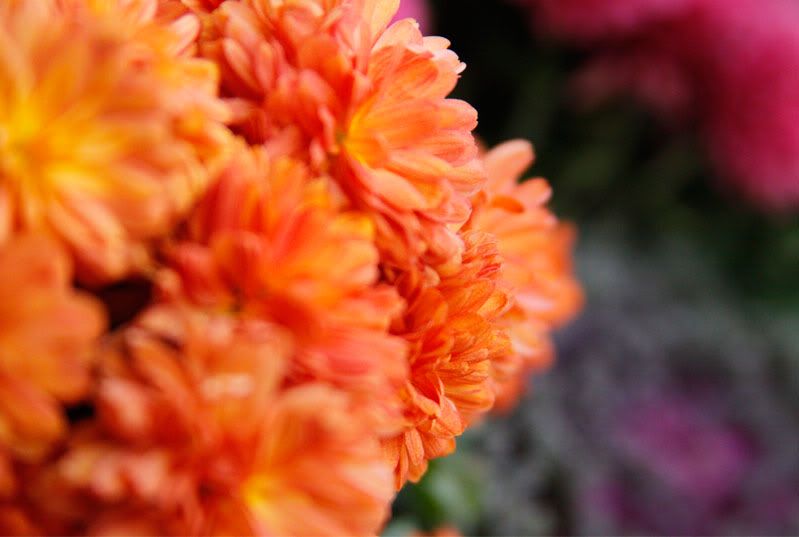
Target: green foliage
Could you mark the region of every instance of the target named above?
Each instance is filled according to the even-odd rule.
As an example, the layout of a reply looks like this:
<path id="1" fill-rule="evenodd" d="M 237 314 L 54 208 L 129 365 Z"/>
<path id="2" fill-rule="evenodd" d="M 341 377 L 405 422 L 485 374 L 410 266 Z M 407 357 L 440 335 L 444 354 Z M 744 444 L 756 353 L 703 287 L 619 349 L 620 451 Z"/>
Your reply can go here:
<path id="1" fill-rule="evenodd" d="M 484 503 L 483 488 L 486 479 L 484 461 L 476 457 L 469 448 L 470 438 L 475 433 L 469 432 L 459 443 L 459 448 L 456 453 L 448 457 L 431 461 L 430 469 L 418 485 L 409 484 L 400 492 L 394 506 L 394 518 L 384 533 L 384 537 L 406 535 L 414 530 L 432 531 L 443 526 L 453 526 L 468 535 L 477 531 Z"/>

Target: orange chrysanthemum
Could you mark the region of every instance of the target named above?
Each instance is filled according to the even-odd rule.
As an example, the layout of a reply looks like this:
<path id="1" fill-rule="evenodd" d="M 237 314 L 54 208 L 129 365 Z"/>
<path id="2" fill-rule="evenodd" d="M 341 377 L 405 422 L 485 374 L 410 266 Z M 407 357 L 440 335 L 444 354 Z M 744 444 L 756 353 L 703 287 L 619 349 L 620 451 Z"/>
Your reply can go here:
<path id="1" fill-rule="evenodd" d="M 492 363 L 511 351 L 507 336 L 495 322 L 507 309 L 509 298 L 498 281 L 500 261 L 493 238 L 480 232 L 468 232 L 463 237 L 466 247 L 461 265 L 442 275 L 431 273 L 424 275 L 415 272 L 405 273 L 397 278 L 396 285 L 409 304 L 403 316 L 394 323 L 393 331 L 402 335 L 411 345 L 410 361 L 411 373 L 402 394 L 404 402 L 405 427 L 403 433 L 383 442 L 388 461 L 395 469 L 395 483 L 398 489 L 408 480 L 417 481 L 426 471 L 428 460 L 451 453 L 455 447 L 455 437 L 461 434 L 476 415 L 491 408 L 494 401 L 491 379 Z"/>
<path id="2" fill-rule="evenodd" d="M 152 309 L 117 338 L 103 358 L 97 398 L 99 421 L 76 434 L 65 455 L 40 475 L 30 490 L 27 501 L 38 508 L 36 518 L 46 531 L 63 533 L 179 535 L 363 535 L 376 532 L 385 519 L 392 492 L 390 474 L 382 460 L 379 444 L 361 421 L 351 419 L 346 395 L 319 383 L 281 389 L 292 346 L 283 330 L 268 323 L 171 308 Z"/>
<path id="3" fill-rule="evenodd" d="M 474 200 L 475 208 L 467 228 L 486 231 L 496 236 L 498 249 L 503 259 L 502 278 L 512 290 L 514 305 L 503 317 L 502 322 L 511 337 L 513 352 L 494 363 L 494 376 L 497 383 L 497 408 L 507 408 L 515 402 L 524 387 L 527 373 L 550 364 L 553 355 L 549 335 L 551 330 L 574 316 L 582 304 L 582 291 L 573 276 L 571 254 L 574 233 L 570 225 L 559 223 L 545 205 L 550 196 L 550 188 L 543 179 L 536 179 L 517 184 L 518 177 L 534 160 L 532 147 L 527 141 L 517 140 L 500 145 L 485 155 L 485 164 L 489 178 L 486 188 Z"/>
<path id="4" fill-rule="evenodd" d="M 423 476 L 429 460 L 452 452 L 457 437 L 495 404 L 507 405 L 521 390 L 523 374 L 549 360 L 551 330 L 577 309 L 582 295 L 570 273 L 571 234 L 544 206 L 550 191 L 541 180 L 515 185 L 517 174 L 531 162 L 531 146 L 513 141 L 482 157 L 472 137 L 477 115 L 468 104 L 448 98 L 463 67 L 445 39 L 423 37 L 411 19 L 389 25 L 399 0 L 7 0 L 0 8 L 0 478 L 0 532 L 17 534 L 360 535 L 379 531 L 396 489 Z M 113 331 L 103 334 L 103 308 L 73 287 L 73 277 L 108 303 Z M 114 302 L 114 292 L 137 291 L 146 288 L 124 313 Z"/>
<path id="5" fill-rule="evenodd" d="M 339 173 L 345 189 L 358 203 L 372 210 L 381 232 L 380 245 L 390 263 L 405 267 L 415 258 L 424 254 L 429 263 L 435 264 L 449 261 L 463 250 L 461 242 L 449 226 L 465 223 L 470 211 L 469 197 L 481 187 L 484 177 L 471 131 L 476 125 L 476 112 L 467 103 L 445 98 L 453 89 L 464 66 L 448 48 L 449 42 L 442 38 L 423 38 L 415 21 L 405 20 L 392 25 L 380 37 L 373 48 L 367 72 L 371 87 L 364 101 L 358 104 L 344 134 L 342 161 L 347 165 Z"/>
<path id="6" fill-rule="evenodd" d="M 471 131 L 476 126 L 476 113 L 467 103 L 445 98 L 454 87 L 463 66 L 443 38 L 423 38 L 415 22 L 406 19 L 386 28 L 397 7 L 397 1 L 360 0 L 351 2 L 312 0 L 287 3 L 267 0 L 225 1 L 207 18 L 207 30 L 201 42 L 202 52 L 222 65 L 224 91 L 233 98 L 240 130 L 253 143 L 264 143 L 275 152 L 300 154 L 319 171 L 329 172 L 354 207 L 369 214 L 377 226 L 376 240 L 385 262 L 409 269 L 421 256 L 434 263 L 446 262 L 461 253 L 463 246 L 450 226 L 465 223 L 470 211 L 469 197 L 481 187 L 484 177 Z"/>
<path id="7" fill-rule="evenodd" d="M 70 286 L 71 264 L 62 250 L 52 241 L 39 236 L 16 236 L 0 246 L 0 500 L 13 494 L 15 486 L 11 464 L 13 459 L 30 462 L 40 460 L 56 442 L 64 437 L 68 427 L 61 404 L 76 401 L 87 395 L 89 388 L 92 345 L 103 329 L 104 321 L 101 307 L 87 295 L 73 291 Z"/>
<path id="8" fill-rule="evenodd" d="M 87 0 L 42 1 L 11 3 L 0 7 L 0 242 L 19 230 L 42 230 L 60 238 L 74 254 L 80 279 L 94 281 L 119 277 L 148 259 L 148 240 L 166 233 L 189 208 L 208 182 L 209 169 L 223 152 L 226 130 L 217 122 L 226 118 L 226 108 L 215 98 L 217 83 L 214 64 L 183 54 L 193 39 L 191 15 L 181 16 L 168 25 L 155 18 L 155 1 L 125 2 L 107 1 L 101 10 Z"/>
<path id="9" fill-rule="evenodd" d="M 296 339 L 296 350 L 289 375 L 297 382 L 322 379 L 367 397 L 369 407 L 391 406 L 393 395 L 407 374 L 406 345 L 402 339 L 386 333 L 392 318 L 401 312 L 403 302 L 392 287 L 378 283 L 378 252 L 374 245 L 374 230 L 368 218 L 356 212 L 339 211 L 324 178 L 310 179 L 306 166 L 290 158 L 269 159 L 265 152 L 244 150 L 204 198 L 188 225 L 186 239 L 168 250 L 168 256 L 181 277 L 183 295 L 193 302 L 206 308 L 223 309 L 247 317 L 266 319 L 286 327 Z"/>

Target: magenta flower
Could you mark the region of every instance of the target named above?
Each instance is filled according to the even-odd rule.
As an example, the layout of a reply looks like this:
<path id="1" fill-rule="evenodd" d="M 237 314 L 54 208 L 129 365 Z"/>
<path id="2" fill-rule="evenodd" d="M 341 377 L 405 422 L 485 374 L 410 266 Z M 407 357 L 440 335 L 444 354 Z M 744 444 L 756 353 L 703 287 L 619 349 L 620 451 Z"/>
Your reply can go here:
<path id="1" fill-rule="evenodd" d="M 521 3 L 535 7 L 542 31 L 572 39 L 591 40 L 632 33 L 647 24 L 678 15 L 698 0 L 520 0 Z"/>
<path id="2" fill-rule="evenodd" d="M 799 209 L 799 3 L 789 0 L 523 0 L 534 8 L 537 27 L 550 35 L 591 47 L 594 57 L 577 78 L 579 91 L 590 103 L 614 94 L 633 95 L 666 118 L 689 121 L 697 125 L 718 174 L 729 186 L 755 204 L 771 210 Z"/>
<path id="3" fill-rule="evenodd" d="M 422 33 L 430 33 L 432 25 L 432 18 L 430 9 L 426 0 L 401 0 L 400 6 L 394 20 L 400 20 L 406 18 L 413 18 L 419 22 Z"/>

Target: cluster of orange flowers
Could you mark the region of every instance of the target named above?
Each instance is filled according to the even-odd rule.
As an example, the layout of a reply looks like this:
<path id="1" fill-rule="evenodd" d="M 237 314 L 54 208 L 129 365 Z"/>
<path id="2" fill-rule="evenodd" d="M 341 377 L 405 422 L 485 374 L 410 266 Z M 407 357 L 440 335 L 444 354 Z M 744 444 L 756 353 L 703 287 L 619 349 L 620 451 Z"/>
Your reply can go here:
<path id="1" fill-rule="evenodd" d="M 516 140 L 483 155 L 471 135 L 477 113 L 465 102 L 447 98 L 464 66 L 441 37 L 423 37 L 412 19 L 391 23 L 398 0 L 4 0 L 0 9 L 0 532 L 20 534 L 191 534 L 352 535 L 379 532 L 396 490 L 422 476 L 430 459 L 453 452 L 456 437 L 494 405 L 511 406 L 528 372 L 550 361 L 549 331 L 575 313 L 582 296 L 569 267 L 572 234 L 544 207 L 550 192 L 542 179 L 515 184 L 533 158 L 530 145 Z"/>

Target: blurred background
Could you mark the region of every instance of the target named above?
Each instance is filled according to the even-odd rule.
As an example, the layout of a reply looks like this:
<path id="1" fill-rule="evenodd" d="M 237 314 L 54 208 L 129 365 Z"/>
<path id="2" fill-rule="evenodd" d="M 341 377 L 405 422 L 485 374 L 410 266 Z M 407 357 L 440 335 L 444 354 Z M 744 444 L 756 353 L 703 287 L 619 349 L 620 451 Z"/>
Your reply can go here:
<path id="1" fill-rule="evenodd" d="M 527 395 L 511 414 L 493 417 L 462 437 L 456 455 L 434 462 L 424 481 L 401 492 L 386 536 L 451 526 L 468 535 L 799 535 L 799 177 L 799 0 L 438 0 L 419 7 L 406 0 L 403 8 L 422 18 L 426 33 L 446 36 L 468 67 L 455 94 L 480 110 L 479 136 L 487 147 L 517 136 L 534 141 L 538 157 L 528 176 L 545 176 L 554 188 L 553 206 L 561 219 L 575 221 L 579 230 L 576 265 L 588 302 L 581 316 L 557 335 L 558 361 L 551 371 L 533 378 Z"/>

